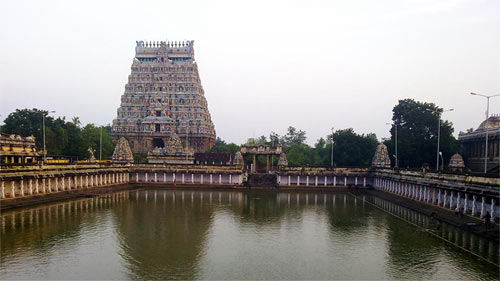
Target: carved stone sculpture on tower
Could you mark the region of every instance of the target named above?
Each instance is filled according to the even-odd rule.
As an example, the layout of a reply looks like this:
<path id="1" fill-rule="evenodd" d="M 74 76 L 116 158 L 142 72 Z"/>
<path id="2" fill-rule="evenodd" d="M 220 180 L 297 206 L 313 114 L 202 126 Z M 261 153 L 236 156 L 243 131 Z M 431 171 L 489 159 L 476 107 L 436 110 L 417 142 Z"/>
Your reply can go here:
<path id="1" fill-rule="evenodd" d="M 165 149 L 167 154 L 173 154 L 185 152 L 182 146 L 182 142 L 179 136 L 175 133 L 171 133 L 166 145 Z"/>
<path id="2" fill-rule="evenodd" d="M 288 162 L 286 156 L 286 154 L 285 153 L 281 153 L 280 156 L 278 164 L 279 167 L 283 167 L 288 166 Z"/>
<path id="3" fill-rule="evenodd" d="M 89 152 L 89 157 L 88 162 L 91 163 L 95 163 L 96 161 L 96 159 L 94 155 L 94 151 L 90 146 L 87 151 Z"/>
<path id="4" fill-rule="evenodd" d="M 115 147 L 112 157 L 112 162 L 115 163 L 131 163 L 134 161 L 132 152 L 129 145 L 128 141 L 124 137 L 120 137 Z"/>
<path id="5" fill-rule="evenodd" d="M 241 152 L 237 151 L 239 152 L 236 152 L 233 160 L 233 164 L 236 165 L 243 166 L 244 164 L 244 159 L 241 153 Z"/>
<path id="6" fill-rule="evenodd" d="M 457 172 L 463 171 L 463 170 L 465 167 L 464 161 L 461 155 L 457 153 L 451 157 L 448 168 L 452 171 L 459 171 Z"/>
<path id="7" fill-rule="evenodd" d="M 183 148 L 181 138 L 175 133 L 171 133 L 164 147 L 160 147 L 156 146 L 152 151 L 148 152 L 147 157 L 149 163 L 164 164 L 190 164 L 194 163 L 194 155 L 193 151 L 187 148 Z"/>
<path id="8" fill-rule="evenodd" d="M 372 162 L 372 167 L 381 168 L 390 168 L 391 166 L 391 162 L 389 157 L 388 154 L 387 146 L 383 144 L 379 144 L 376 149 Z"/>

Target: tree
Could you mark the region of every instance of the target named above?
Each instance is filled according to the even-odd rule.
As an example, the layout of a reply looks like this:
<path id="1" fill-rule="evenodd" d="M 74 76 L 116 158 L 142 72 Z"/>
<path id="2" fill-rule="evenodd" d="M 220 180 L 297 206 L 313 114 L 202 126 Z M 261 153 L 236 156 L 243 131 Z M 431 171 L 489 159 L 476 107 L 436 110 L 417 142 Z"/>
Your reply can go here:
<path id="1" fill-rule="evenodd" d="M 287 132 L 287 134 L 282 137 L 281 138 L 281 144 L 287 148 L 292 147 L 290 146 L 304 144 L 306 140 L 306 132 L 301 130 L 297 130 L 297 129 L 291 126 L 289 126 Z"/>
<path id="2" fill-rule="evenodd" d="M 280 141 L 280 137 L 277 133 L 273 132 L 271 132 L 269 138 L 270 141 L 269 142 L 271 146 L 276 146 L 280 144 L 281 143 Z"/>
<path id="3" fill-rule="evenodd" d="M 306 144 L 295 144 L 290 147 L 290 148 L 287 153 L 287 158 L 289 165 L 294 166 L 300 166 L 315 165 L 315 150 Z"/>
<path id="4" fill-rule="evenodd" d="M 1 129 L 1 132 L 11 134 L 17 134 L 22 136 L 26 136 L 33 135 L 36 139 L 36 143 L 37 147 L 41 148 L 43 143 L 42 132 L 42 119 L 44 114 L 47 114 L 47 111 L 39 110 L 35 108 L 33 109 L 17 109 L 16 111 L 9 114 L 4 121 L 4 124 Z M 50 125 L 54 119 L 48 115 L 46 118 L 46 125 Z"/>
<path id="5" fill-rule="evenodd" d="M 318 165 L 325 166 L 330 165 L 331 151 L 331 143 L 329 140 L 328 144 L 324 138 L 323 138 L 318 139 L 318 140 L 314 146 L 314 149 L 316 152 L 315 164 Z M 331 139 L 330 135 L 327 139 Z"/>
<path id="6" fill-rule="evenodd" d="M 433 103 L 419 102 L 412 99 L 405 99 L 400 101 L 393 109 L 393 118 L 394 124 L 391 130 L 391 140 L 384 142 L 388 147 L 390 155 L 395 155 L 395 126 L 398 126 L 398 161 L 400 167 L 409 167 L 418 168 L 426 164 L 431 167 L 435 167 L 437 152 L 437 143 L 438 119 L 441 117 L 442 109 L 437 106 Z M 447 121 L 441 121 L 440 136 L 440 150 L 443 154 L 443 159 L 447 162 L 454 153 L 458 152 L 458 146 L 457 141 L 452 134 L 454 130 L 451 122 Z M 392 161 L 395 161 L 394 156 Z"/>
<path id="7" fill-rule="evenodd" d="M 234 155 L 234 154 L 240 150 L 240 147 L 237 145 L 233 143 L 228 144 L 223 140 L 217 136 L 214 147 L 213 147 L 207 152 L 225 152 L 230 153 L 233 157 Z"/>
<path id="8" fill-rule="evenodd" d="M 88 150 L 89 147 L 95 151 L 95 156 L 98 160 L 99 158 L 100 141 L 101 127 L 95 125 L 91 123 L 82 128 L 82 144 L 84 151 L 84 158 L 88 158 L 90 156 Z M 103 159 L 109 159 L 112 154 L 114 149 L 114 145 L 110 134 L 111 128 L 108 124 L 108 126 L 102 128 L 102 155 Z"/>
<path id="9" fill-rule="evenodd" d="M 100 128 L 92 124 L 87 124 L 83 129 L 78 117 L 72 118 L 71 122 L 66 121 L 64 117 L 55 119 L 50 116 L 45 116 L 45 129 L 47 153 L 51 155 L 59 155 L 70 156 L 81 159 L 85 159 L 89 156 L 87 151 L 88 147 L 92 147 L 96 152 L 96 158 L 99 154 Z M 10 113 L 4 121 L 4 125 L 0 128 L 2 132 L 12 134 L 18 134 L 24 136 L 32 135 L 36 137 L 36 145 L 39 149 L 43 149 L 43 135 L 42 120 L 44 115 L 47 115 L 47 111 L 35 109 L 18 109 L 14 112 Z M 102 153 L 103 159 L 109 159 L 112 154 L 114 147 L 110 133 L 112 128 L 109 126 L 103 127 L 102 148 Z"/>
<path id="10" fill-rule="evenodd" d="M 339 166 L 369 166 L 375 151 L 378 144 L 378 141 L 375 134 L 360 135 L 354 132 L 353 128 L 348 128 L 350 129 L 338 130 L 333 134 L 334 150 L 334 163 Z"/>
<path id="11" fill-rule="evenodd" d="M 76 117 L 76 116 L 72 118 L 72 123 L 78 128 L 80 128 L 81 124 L 81 122 L 79 118 L 80 117 Z"/>

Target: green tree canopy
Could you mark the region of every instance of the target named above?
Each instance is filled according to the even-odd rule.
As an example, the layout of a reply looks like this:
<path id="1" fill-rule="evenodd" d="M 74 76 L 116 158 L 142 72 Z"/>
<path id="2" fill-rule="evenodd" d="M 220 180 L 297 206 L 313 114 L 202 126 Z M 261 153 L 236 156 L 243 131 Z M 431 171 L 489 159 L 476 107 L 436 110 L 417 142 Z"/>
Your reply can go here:
<path id="1" fill-rule="evenodd" d="M 435 169 L 436 164 L 438 124 L 443 109 L 432 103 L 421 102 L 410 99 L 401 100 L 393 109 L 393 125 L 391 129 L 391 139 L 385 142 L 388 147 L 393 163 L 395 152 L 395 126 L 397 126 L 398 140 L 398 158 L 399 166 L 404 168 L 408 167 L 413 168 L 418 168 L 426 164 Z M 451 122 L 440 120 L 440 150 L 443 154 L 443 159 L 447 162 L 454 153 L 458 152 L 458 146 L 457 141 L 452 134 L 454 130 Z"/>
<path id="2" fill-rule="evenodd" d="M 375 134 L 356 134 L 353 129 L 349 128 L 350 129 L 338 130 L 333 134 L 334 150 L 334 163 L 339 166 L 370 166 L 374 154 L 378 143 L 379 143 Z"/>
<path id="3" fill-rule="evenodd" d="M 96 151 L 95 157 L 99 157 L 99 147 L 101 127 L 89 124 L 82 128 L 81 123 L 78 117 L 74 117 L 71 121 L 66 121 L 64 117 L 56 119 L 48 115 L 48 111 L 35 109 L 18 109 L 14 112 L 10 113 L 4 121 L 1 131 L 5 133 L 27 136 L 32 135 L 36 137 L 36 144 L 39 149 L 43 149 L 43 116 L 45 115 L 45 127 L 47 153 L 53 155 L 58 155 L 71 156 L 80 159 L 88 159 L 88 148 L 90 147 Z M 102 159 L 108 159 L 111 157 L 114 147 L 110 133 L 112 128 L 109 125 L 102 128 Z"/>
<path id="4" fill-rule="evenodd" d="M 291 126 L 289 126 L 287 130 L 287 134 L 286 134 L 280 138 L 280 142 L 283 146 L 288 147 L 290 147 L 294 145 L 299 145 L 304 144 L 307 138 L 306 137 L 306 132 L 301 130 L 297 130 L 297 129 Z"/>
<path id="5" fill-rule="evenodd" d="M 227 143 L 223 140 L 217 136 L 214 147 L 207 151 L 210 152 L 225 152 L 230 153 L 233 157 L 234 155 L 234 154 L 240 150 L 240 146 L 237 145 L 233 143 Z"/>

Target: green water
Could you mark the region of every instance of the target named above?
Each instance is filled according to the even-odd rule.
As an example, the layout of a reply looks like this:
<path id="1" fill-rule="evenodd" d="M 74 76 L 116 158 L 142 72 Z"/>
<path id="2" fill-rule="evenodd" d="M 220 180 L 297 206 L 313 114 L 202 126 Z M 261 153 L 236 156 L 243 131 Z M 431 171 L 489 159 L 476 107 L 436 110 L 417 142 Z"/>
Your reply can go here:
<path id="1" fill-rule="evenodd" d="M 453 242 L 448 243 L 369 204 L 381 199 L 370 197 L 365 200 L 342 193 L 312 193 L 209 191 L 136 190 L 113 193 L 108 197 L 79 199 L 21 209 L 2 213 L 0 275 L 1 279 L 420 279 L 498 280 L 499 268 L 486 261 L 498 262 L 498 245 L 453 228 L 443 227 L 440 234 Z M 384 201 L 382 206 L 388 206 L 419 221 L 419 216 Z M 483 258 L 477 258 L 452 244 L 466 247 Z"/>

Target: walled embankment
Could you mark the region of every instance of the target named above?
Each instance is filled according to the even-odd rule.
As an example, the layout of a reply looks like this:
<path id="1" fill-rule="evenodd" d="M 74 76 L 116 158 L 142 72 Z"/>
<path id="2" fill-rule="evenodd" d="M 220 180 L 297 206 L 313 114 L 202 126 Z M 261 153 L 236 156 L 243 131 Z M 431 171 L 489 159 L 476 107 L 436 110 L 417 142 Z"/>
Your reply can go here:
<path id="1" fill-rule="evenodd" d="M 279 170 L 277 179 L 279 187 L 331 187 L 349 187 L 366 188 L 372 186 L 372 182 L 369 168 L 334 168 L 312 167 L 287 167 Z"/>
<path id="2" fill-rule="evenodd" d="M 490 215 L 493 222 L 498 220 L 500 211 L 498 204 L 500 192 L 500 179 L 461 175 L 404 171 L 395 171 L 390 169 L 287 167 L 279 170 L 275 176 L 276 182 L 274 186 L 283 189 L 320 190 L 357 189 L 373 188 L 379 191 L 401 197 L 480 218 Z M 50 194 L 52 198 L 67 197 L 62 195 L 127 184 L 135 186 L 148 186 L 228 188 L 243 187 L 247 180 L 247 175 L 241 166 L 231 165 L 162 165 L 146 164 L 124 165 L 57 165 L 37 167 L 14 167 L 0 170 L 0 203 L 6 204 L 8 200 L 30 197 L 43 198 Z"/>
<path id="3" fill-rule="evenodd" d="M 77 197 L 92 196 L 101 192 L 121 189 L 124 185 L 131 186 L 145 186 L 158 185 L 191 187 L 208 186 L 214 188 L 229 188 L 241 186 L 245 178 L 243 171 L 239 166 L 186 165 L 105 165 L 93 164 L 91 165 L 56 165 L 16 167 L 1 168 L 0 173 L 0 208 L 2 209 Z"/>
<path id="4" fill-rule="evenodd" d="M 181 185 L 186 186 L 190 185 L 205 186 L 219 186 L 234 187 L 241 186 L 246 179 L 245 174 L 241 166 L 231 165 L 165 165 L 143 164 L 133 165 L 130 169 L 131 183 L 137 184 L 176 185 Z"/>
<path id="5" fill-rule="evenodd" d="M 129 183 L 129 167 L 118 165 L 111 166 L 89 165 L 67 165 L 65 166 L 47 166 L 41 167 L 19 168 L 2 169 L 0 172 L 0 199 L 10 199 L 28 196 L 48 194 L 74 190 L 80 190 Z"/>
<path id="6" fill-rule="evenodd" d="M 500 210 L 498 205 L 500 192 L 500 178 L 494 178 L 482 177 L 463 175 L 406 171 L 396 171 L 388 169 L 380 169 L 371 172 L 372 182 L 373 188 L 380 191 L 402 197 L 418 201 L 425 204 L 439 207 L 479 218 L 483 218 L 489 215 L 492 221 L 498 221 Z"/>

